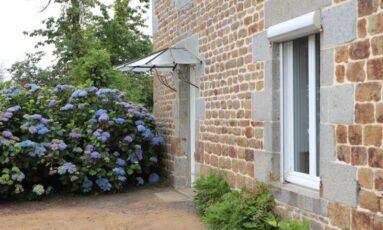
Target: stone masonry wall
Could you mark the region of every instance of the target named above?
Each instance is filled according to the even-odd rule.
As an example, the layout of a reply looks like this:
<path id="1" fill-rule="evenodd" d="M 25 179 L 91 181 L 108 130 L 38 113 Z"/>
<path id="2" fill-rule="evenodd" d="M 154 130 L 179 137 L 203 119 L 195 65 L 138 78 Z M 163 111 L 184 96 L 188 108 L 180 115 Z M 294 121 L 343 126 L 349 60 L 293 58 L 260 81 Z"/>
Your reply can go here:
<path id="1" fill-rule="evenodd" d="M 197 146 L 195 157 L 197 164 L 197 174 L 206 175 L 212 171 L 223 171 L 233 188 L 252 187 L 255 180 L 273 183 L 277 209 L 282 216 L 309 220 L 313 229 L 383 229 L 383 89 L 383 0 L 153 0 L 154 50 L 175 46 L 191 38 L 196 39 L 196 53 L 203 61 L 203 72 L 198 76 L 199 88 L 198 106 L 203 108 L 197 122 Z M 280 172 L 279 126 L 279 57 L 277 44 L 272 44 L 267 40 L 266 31 L 268 27 L 317 9 L 322 11 L 320 94 L 320 162 L 321 190 L 315 191 L 282 184 L 278 180 Z M 187 154 L 182 147 L 187 140 L 177 134 L 177 106 L 178 94 L 162 86 L 156 78 L 154 86 L 154 111 L 161 134 L 165 136 L 166 144 L 165 166 L 174 184 L 187 185 L 189 182 L 179 182 L 176 161 Z M 174 81 L 169 75 L 168 81 Z"/>
<path id="2" fill-rule="evenodd" d="M 357 4 L 357 39 L 349 43 L 336 47 L 334 60 L 335 64 L 335 75 L 334 84 L 339 85 L 351 84 L 356 92 L 349 97 L 353 97 L 354 118 L 351 124 L 336 125 L 336 151 L 337 161 L 357 167 L 357 178 L 360 188 L 357 208 L 353 209 L 335 204 L 331 205 L 330 217 L 335 225 L 342 227 L 350 225 L 355 229 L 383 229 L 383 201 L 382 197 L 383 185 L 383 150 L 382 139 L 383 117 L 383 106 L 382 91 L 383 69 L 383 1 L 374 0 L 366 1 L 359 0 Z M 345 214 L 340 216 L 339 212 Z"/>
<path id="3" fill-rule="evenodd" d="M 158 30 L 154 35 L 155 50 L 173 46 L 178 42 L 196 33 L 199 35 L 199 52 L 204 61 L 204 75 L 200 77 L 200 96 L 204 98 L 206 110 L 205 117 L 199 124 L 199 138 L 197 146 L 196 161 L 201 164 L 200 172 L 205 175 L 212 169 L 225 169 L 230 184 L 234 187 L 252 186 L 254 174 L 253 154 L 255 150 L 263 148 L 263 122 L 253 122 L 251 118 L 251 92 L 263 90 L 263 62 L 252 63 L 252 36 L 259 31 L 264 30 L 263 11 L 263 1 L 227 1 L 221 0 L 188 2 L 181 9 L 177 10 L 174 1 L 161 1 L 157 0 L 154 5 Z M 171 109 L 162 105 L 162 103 L 169 103 L 176 98 L 174 93 L 166 91 L 156 81 L 155 92 L 155 115 L 159 121 L 160 128 L 173 144 L 175 140 L 172 140 Z M 167 163 L 169 170 L 175 167 L 171 157 L 175 154 L 169 144 L 167 154 Z"/>

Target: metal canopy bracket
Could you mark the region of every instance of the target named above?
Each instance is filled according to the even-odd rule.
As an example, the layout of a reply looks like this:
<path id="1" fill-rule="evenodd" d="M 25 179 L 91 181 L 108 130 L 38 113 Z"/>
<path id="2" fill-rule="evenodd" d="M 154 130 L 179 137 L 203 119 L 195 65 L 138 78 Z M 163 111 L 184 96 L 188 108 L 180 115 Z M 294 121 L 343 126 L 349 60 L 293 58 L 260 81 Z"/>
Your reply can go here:
<path id="1" fill-rule="evenodd" d="M 115 69 L 124 72 L 146 73 L 157 76 L 161 84 L 162 84 L 174 91 L 176 91 L 169 83 L 166 78 L 166 76 L 160 74 L 159 72 L 171 72 L 173 77 L 175 72 L 178 65 L 194 65 L 201 64 L 202 61 L 185 48 L 167 48 L 156 52 L 146 57 L 115 67 Z M 188 79 L 178 78 L 181 80 L 197 88 L 197 86 L 193 84 Z"/>

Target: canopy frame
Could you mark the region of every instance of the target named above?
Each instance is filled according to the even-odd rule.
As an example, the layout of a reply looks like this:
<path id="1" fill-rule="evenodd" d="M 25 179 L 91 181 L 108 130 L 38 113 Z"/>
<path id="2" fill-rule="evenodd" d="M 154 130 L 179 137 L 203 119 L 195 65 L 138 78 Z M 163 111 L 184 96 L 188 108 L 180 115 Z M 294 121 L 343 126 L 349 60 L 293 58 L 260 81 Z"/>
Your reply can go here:
<path id="1" fill-rule="evenodd" d="M 202 63 L 202 61 L 191 52 L 184 48 L 167 48 L 158 51 L 150 55 L 121 65 L 114 68 L 123 72 L 129 72 L 144 73 L 156 76 L 159 80 L 161 84 L 174 91 L 177 90 L 173 87 L 172 87 L 166 78 L 167 77 L 162 75 L 158 72 L 160 71 L 166 70 L 170 71 L 173 79 L 175 78 L 175 71 L 179 65 L 185 65 L 194 66 Z M 199 87 L 192 83 L 188 79 L 181 77 L 185 74 L 178 74 L 180 80 L 185 82 L 194 87 L 199 88 Z"/>

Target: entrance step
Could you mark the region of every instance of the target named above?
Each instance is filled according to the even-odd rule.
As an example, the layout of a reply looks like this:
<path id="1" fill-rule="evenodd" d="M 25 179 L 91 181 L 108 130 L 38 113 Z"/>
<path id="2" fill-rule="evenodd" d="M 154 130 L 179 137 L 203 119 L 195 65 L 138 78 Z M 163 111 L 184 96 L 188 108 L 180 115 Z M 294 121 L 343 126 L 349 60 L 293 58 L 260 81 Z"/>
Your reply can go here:
<path id="1" fill-rule="evenodd" d="M 168 191 L 164 192 L 161 192 L 153 194 L 159 199 L 164 202 L 170 203 L 173 202 L 186 202 L 191 201 L 191 198 L 184 194 L 180 192 L 176 191 Z"/>
<path id="2" fill-rule="evenodd" d="M 177 189 L 175 190 L 182 194 L 186 196 L 191 200 L 193 199 L 195 193 L 193 189 L 191 188 L 184 188 L 180 189 Z"/>

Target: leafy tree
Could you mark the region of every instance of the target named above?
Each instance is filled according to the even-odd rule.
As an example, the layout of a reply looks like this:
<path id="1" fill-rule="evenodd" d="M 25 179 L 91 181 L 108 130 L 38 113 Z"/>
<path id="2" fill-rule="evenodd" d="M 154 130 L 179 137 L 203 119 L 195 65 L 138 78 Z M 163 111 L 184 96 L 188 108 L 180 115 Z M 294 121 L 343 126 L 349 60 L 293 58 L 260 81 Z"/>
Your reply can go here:
<path id="1" fill-rule="evenodd" d="M 40 36 L 46 39 L 45 40 L 37 44 L 36 48 L 48 45 L 53 45 L 55 49 L 54 54 L 57 58 L 57 62 L 53 67 L 58 77 L 66 77 L 70 69 L 70 65 L 76 62 L 80 58 L 86 55 L 89 49 L 97 47 L 97 42 L 95 39 L 93 32 L 93 13 L 90 11 L 97 6 L 103 6 L 98 0 L 56 0 L 53 2 L 60 4 L 62 7 L 61 15 L 57 18 L 51 17 L 44 21 L 45 27 L 44 29 L 38 29 L 26 34 L 32 37 Z"/>
<path id="2" fill-rule="evenodd" d="M 97 22 L 96 37 L 101 41 L 101 46 L 109 51 L 111 55 L 111 62 L 113 66 L 115 66 L 123 63 L 146 55 L 150 53 L 152 49 L 150 38 L 139 30 L 146 25 L 142 17 L 142 15 L 147 9 L 149 5 L 149 0 L 140 0 L 142 7 L 133 8 L 129 7 L 130 0 L 115 0 L 114 7 L 114 18 L 110 17 L 109 12 L 104 9 L 101 17 L 96 17 Z"/>
<path id="3" fill-rule="evenodd" d="M 19 83 L 25 82 L 32 83 L 44 86 L 47 85 L 53 85 L 58 82 L 59 79 L 57 79 L 49 68 L 45 69 L 38 67 L 38 63 L 39 63 L 44 54 L 43 52 L 39 52 L 35 53 L 26 53 L 26 59 L 17 62 L 13 64 L 8 70 L 12 75 L 13 80 Z"/>
<path id="4" fill-rule="evenodd" d="M 110 56 L 108 52 L 104 50 L 100 50 L 92 49 L 84 56 L 79 58 L 74 64 L 71 69 L 70 73 L 71 81 L 78 85 L 88 80 L 90 80 L 94 86 L 101 87 L 106 87 L 109 85 L 111 76 L 115 74 L 110 61 Z"/>
<path id="5" fill-rule="evenodd" d="M 129 6 L 130 0 L 115 0 L 112 6 L 105 5 L 99 0 L 49 0 L 45 9 L 51 4 L 60 4 L 62 11 L 58 18 L 51 17 L 43 21 L 44 27 L 25 34 L 32 37 L 40 36 L 44 40 L 36 44 L 36 49 L 49 45 L 53 45 L 57 62 L 49 68 L 43 69 L 37 66 L 44 53 L 28 54 L 25 60 L 14 64 L 11 68 L 11 72 L 15 81 L 19 82 L 23 81 L 43 85 L 52 85 L 59 83 L 81 84 L 88 81 L 99 87 L 114 87 L 127 92 L 131 100 L 137 103 L 144 103 L 148 108 L 152 107 L 152 99 L 152 79 L 140 77 L 131 74 L 125 75 L 113 70 L 113 66 L 141 57 L 150 53 L 152 49 L 150 37 L 142 33 L 141 28 L 146 25 L 142 15 L 148 10 L 149 0 L 140 0 L 141 6 L 134 8 Z"/>

